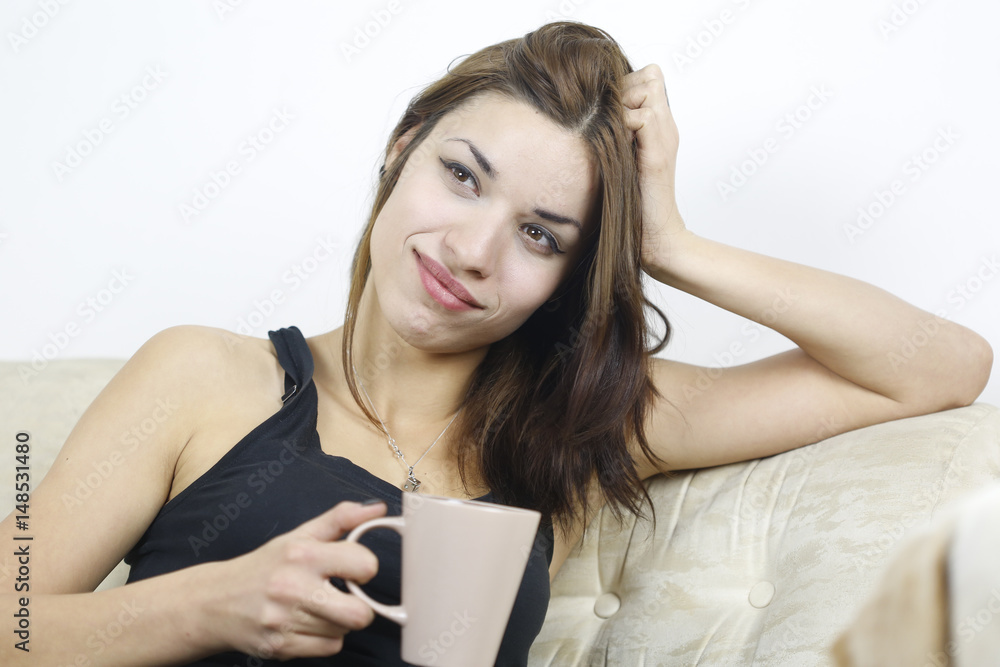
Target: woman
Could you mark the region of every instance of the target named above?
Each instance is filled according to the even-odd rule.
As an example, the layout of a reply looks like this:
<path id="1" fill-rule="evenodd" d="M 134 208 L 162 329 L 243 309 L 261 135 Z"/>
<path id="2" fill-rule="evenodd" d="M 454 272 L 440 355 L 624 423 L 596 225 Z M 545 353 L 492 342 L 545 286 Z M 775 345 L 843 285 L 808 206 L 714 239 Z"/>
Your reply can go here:
<path id="1" fill-rule="evenodd" d="M 983 338 L 951 322 L 936 321 L 936 334 L 904 365 L 891 360 L 899 342 L 933 317 L 861 282 L 710 242 L 687 230 L 674 201 L 674 169 L 678 138 L 659 69 L 652 65 L 634 72 L 610 36 L 588 26 L 559 22 L 470 56 L 414 99 L 390 138 L 369 224 L 357 252 L 345 327 L 307 340 L 292 327 L 259 340 L 198 327 L 174 327 L 155 336 L 131 359 L 84 415 L 34 497 L 33 665 L 100 660 L 102 664 L 262 664 L 262 660 L 327 656 L 314 664 L 392 664 L 399 657 L 396 630 L 338 587 L 345 578 L 370 584 L 391 598 L 399 577 L 389 537 L 373 538 L 369 548 L 336 541 L 354 525 L 399 507 L 400 488 L 534 507 L 546 515 L 497 663 L 521 665 L 544 616 L 548 585 L 596 508 L 641 512 L 642 480 L 657 473 L 766 456 L 861 426 L 972 403 L 985 385 L 993 357 Z M 699 381 L 699 367 L 649 357 L 663 343 L 649 345 L 641 273 L 780 331 L 799 347 L 771 358 L 718 372 L 709 387 Z M 94 465 L 119 452 L 119 438 L 158 401 L 176 406 L 170 416 L 134 451 L 81 508 L 59 500 Z M 101 593 L 89 593 L 126 554 L 132 566 L 131 584 Z M 7 665 L 20 654 L 6 643 L 0 651 Z M 125 630 L 113 638 L 100 631 L 116 621 Z M 16 531 L 9 516 L 2 525 L 7 540 Z"/>

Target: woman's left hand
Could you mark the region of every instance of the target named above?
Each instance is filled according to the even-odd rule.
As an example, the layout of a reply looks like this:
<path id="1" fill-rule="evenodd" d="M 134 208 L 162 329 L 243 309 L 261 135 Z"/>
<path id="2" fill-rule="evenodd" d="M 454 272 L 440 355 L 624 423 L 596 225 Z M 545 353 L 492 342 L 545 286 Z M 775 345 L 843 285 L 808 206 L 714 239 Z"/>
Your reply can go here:
<path id="1" fill-rule="evenodd" d="M 624 80 L 622 97 L 625 107 L 625 120 L 627 127 L 635 132 L 638 139 L 640 179 L 643 215 L 642 266 L 648 273 L 665 266 L 672 243 L 687 231 L 677 207 L 675 193 L 675 173 L 679 136 L 668 102 L 663 75 L 658 65 L 651 64 L 627 75 Z"/>

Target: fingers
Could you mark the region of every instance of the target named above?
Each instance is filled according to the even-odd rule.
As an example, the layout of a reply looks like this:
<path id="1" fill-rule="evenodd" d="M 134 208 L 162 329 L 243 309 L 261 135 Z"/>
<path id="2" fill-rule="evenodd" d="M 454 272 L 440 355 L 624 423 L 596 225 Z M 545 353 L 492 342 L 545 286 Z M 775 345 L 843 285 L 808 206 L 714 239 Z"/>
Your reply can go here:
<path id="1" fill-rule="evenodd" d="M 287 648 L 290 656 L 303 658 L 324 657 L 339 653 L 343 647 L 343 637 L 338 637 L 303 635 L 299 634 L 293 637 Z"/>
<path id="2" fill-rule="evenodd" d="M 342 569 L 327 565 L 337 560 L 350 561 L 368 560 L 357 556 L 366 554 L 373 564 L 376 558 L 365 547 L 351 543 L 307 543 L 300 538 L 296 544 L 286 547 L 285 559 L 291 567 L 278 568 L 266 583 L 267 601 L 255 618 L 262 628 L 264 640 L 277 655 L 292 657 L 304 655 L 301 651 L 326 650 L 335 643 L 325 640 L 342 638 L 346 633 L 366 628 L 374 619 L 374 613 L 370 607 L 353 595 L 339 591 L 321 571 Z M 303 648 L 303 638 L 316 638 L 305 642 L 314 648 Z M 363 577 L 370 573 L 357 572 Z"/>
<path id="3" fill-rule="evenodd" d="M 302 587 L 294 596 L 295 601 L 290 611 L 291 617 L 285 622 L 290 626 L 294 626 L 295 632 L 314 635 L 335 636 L 366 627 L 374 620 L 374 611 L 356 596 L 342 591 L 333 586 L 328 578 L 315 583 L 308 588 Z"/>
<path id="4" fill-rule="evenodd" d="M 653 107 L 663 103 L 669 108 L 669 101 L 667 96 L 663 74 L 658 65 L 650 64 L 643 68 L 629 74 L 624 78 L 622 98 L 626 107 L 632 109 L 638 109 L 644 106 Z"/>
<path id="5" fill-rule="evenodd" d="M 644 67 L 628 74 L 624 77 L 625 87 L 629 87 L 640 84 L 653 81 L 658 81 L 662 82 L 664 78 L 661 68 L 656 63 L 650 63 Z"/>
<path id="6" fill-rule="evenodd" d="M 666 95 L 663 73 L 657 64 L 651 64 L 627 75 L 624 80 L 622 99 L 625 109 L 624 118 L 626 127 L 635 133 L 641 153 L 642 166 L 647 175 L 671 172 L 679 143 L 678 131 L 672 115 Z"/>
<path id="7" fill-rule="evenodd" d="M 316 574 L 325 579 L 332 577 L 351 580 L 361 584 L 367 583 L 377 574 L 379 565 L 377 558 L 370 549 L 359 543 L 346 541 L 326 542 L 289 534 L 283 541 L 281 562 L 289 566 L 305 569 Z"/>
<path id="8" fill-rule="evenodd" d="M 655 125 L 657 119 L 657 115 L 652 109 L 644 108 L 630 109 L 626 108 L 625 115 L 625 123 L 627 128 L 635 132 L 640 133 L 640 144 L 644 144 L 641 132 L 644 128 Z"/>
<path id="9" fill-rule="evenodd" d="M 387 506 L 383 503 L 368 505 L 345 501 L 298 527 L 296 531 L 322 541 L 332 541 L 337 539 L 365 521 L 385 515 Z"/>
<path id="10" fill-rule="evenodd" d="M 625 107 L 625 122 L 627 127 L 635 132 L 641 147 L 664 148 L 669 152 L 676 150 L 677 138 L 677 131 L 666 95 L 663 73 L 657 65 L 651 64 L 626 76 L 622 94 L 622 100 Z"/>
<path id="11" fill-rule="evenodd" d="M 367 627 L 374 619 L 375 613 L 368 605 L 352 594 L 340 591 L 327 580 L 322 587 L 315 590 L 302 602 L 303 608 L 310 616 L 310 621 L 304 623 L 308 634 L 321 634 L 328 635 L 332 632 L 343 631 L 355 631 Z"/>
<path id="12" fill-rule="evenodd" d="M 344 501 L 311 520 L 304 523 L 288 535 L 284 555 L 287 562 L 305 566 L 321 575 L 329 586 L 328 578 L 333 577 L 350 580 L 360 584 L 368 583 L 378 572 L 379 562 L 370 549 L 359 543 L 340 540 L 343 535 L 365 522 L 385 515 L 387 510 L 386 503 L 364 504 Z M 367 606 L 359 602 L 359 609 L 370 611 Z"/>
<path id="13" fill-rule="evenodd" d="M 332 576 L 367 584 L 378 572 L 378 559 L 365 545 L 339 539 L 348 531 L 365 522 L 386 515 L 386 504 L 363 505 L 351 502 L 342 502 L 293 530 L 278 536 L 253 551 L 233 559 L 227 567 L 232 574 L 219 584 L 225 603 L 219 607 L 233 618 L 225 625 L 227 645 L 243 651 L 261 649 L 280 659 L 310 655 L 331 655 L 339 651 L 343 635 L 367 626 L 374 620 L 374 612 L 358 598 L 336 589 L 329 580 Z"/>
<path id="14" fill-rule="evenodd" d="M 339 591 L 327 581 L 325 585 L 300 595 L 300 601 L 278 622 L 271 622 L 270 629 L 264 635 L 264 646 L 259 647 L 263 654 L 266 650 L 279 659 L 332 655 L 339 652 L 343 645 L 343 638 L 347 633 L 365 628 L 374 620 L 374 613 L 369 607 L 353 596 Z"/>
<path id="15" fill-rule="evenodd" d="M 370 581 L 378 572 L 379 564 L 376 556 L 366 546 L 352 542 L 338 542 L 330 545 L 322 545 L 322 549 L 318 555 L 323 560 L 317 565 L 324 576 L 350 580 L 362 585 Z"/>

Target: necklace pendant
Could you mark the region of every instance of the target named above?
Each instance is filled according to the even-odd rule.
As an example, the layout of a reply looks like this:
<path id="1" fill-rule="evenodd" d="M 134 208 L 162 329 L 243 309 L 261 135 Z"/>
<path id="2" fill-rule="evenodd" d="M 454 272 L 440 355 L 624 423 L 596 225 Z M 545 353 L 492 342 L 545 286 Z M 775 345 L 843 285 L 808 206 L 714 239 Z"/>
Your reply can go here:
<path id="1" fill-rule="evenodd" d="M 402 490 L 409 492 L 417 492 L 421 485 L 421 481 L 414 476 L 414 468 L 438 442 L 458 416 L 460 410 L 455 413 L 447 424 L 437 437 L 412 466 L 407 463 L 403 453 L 399 448 L 378 412 L 353 364 L 351 365 L 352 371 L 359 385 L 381 426 L 383 432 L 386 436 L 388 444 L 396 456 L 408 469 L 407 478 L 403 485 Z"/>

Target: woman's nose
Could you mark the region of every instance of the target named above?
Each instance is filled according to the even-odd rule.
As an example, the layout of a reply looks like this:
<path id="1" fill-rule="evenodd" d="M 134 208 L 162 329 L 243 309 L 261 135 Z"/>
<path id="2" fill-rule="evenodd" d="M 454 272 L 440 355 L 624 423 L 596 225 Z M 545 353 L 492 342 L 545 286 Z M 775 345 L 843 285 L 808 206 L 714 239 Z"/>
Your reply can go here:
<path id="1" fill-rule="evenodd" d="M 505 226 L 501 216 L 494 214 L 485 214 L 458 222 L 450 228 L 443 239 L 455 262 L 454 269 L 476 273 L 483 277 L 487 277 L 493 273 L 502 250 Z"/>

